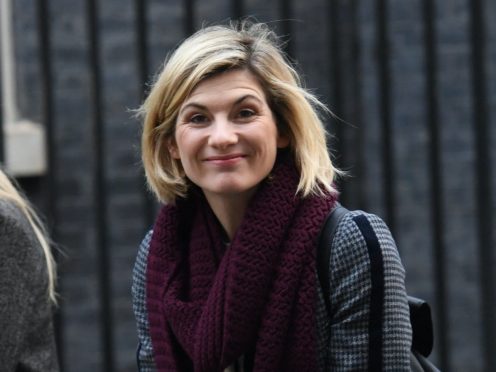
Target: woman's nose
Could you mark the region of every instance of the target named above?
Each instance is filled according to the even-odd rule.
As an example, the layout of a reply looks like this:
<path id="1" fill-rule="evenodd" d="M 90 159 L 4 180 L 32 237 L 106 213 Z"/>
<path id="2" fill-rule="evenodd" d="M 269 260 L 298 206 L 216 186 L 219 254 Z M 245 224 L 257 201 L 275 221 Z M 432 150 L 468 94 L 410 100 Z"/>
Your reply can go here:
<path id="1" fill-rule="evenodd" d="M 211 124 L 210 128 L 211 130 L 209 134 L 209 145 L 215 147 L 224 148 L 234 144 L 238 142 L 238 136 L 236 132 L 233 124 L 228 119 L 224 118 L 219 118 L 214 120 Z"/>

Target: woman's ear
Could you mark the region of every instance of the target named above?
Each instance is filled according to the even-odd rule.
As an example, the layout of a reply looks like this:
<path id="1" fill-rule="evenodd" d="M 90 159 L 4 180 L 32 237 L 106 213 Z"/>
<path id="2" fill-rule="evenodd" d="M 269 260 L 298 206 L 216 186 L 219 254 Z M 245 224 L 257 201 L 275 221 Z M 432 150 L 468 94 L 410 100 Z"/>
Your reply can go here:
<path id="1" fill-rule="evenodd" d="M 169 137 L 166 142 L 168 143 L 166 144 L 170 155 L 173 159 L 179 160 L 180 158 L 180 156 L 178 148 L 173 137 Z"/>
<path id="2" fill-rule="evenodd" d="M 277 112 L 277 111 L 272 110 L 273 114 L 273 117 L 276 123 L 277 133 L 277 148 L 285 148 L 289 146 L 290 142 L 289 130 L 282 118 Z"/>
<path id="3" fill-rule="evenodd" d="M 289 137 L 286 135 L 279 132 L 277 139 L 277 147 L 280 148 L 285 148 L 289 146 Z"/>

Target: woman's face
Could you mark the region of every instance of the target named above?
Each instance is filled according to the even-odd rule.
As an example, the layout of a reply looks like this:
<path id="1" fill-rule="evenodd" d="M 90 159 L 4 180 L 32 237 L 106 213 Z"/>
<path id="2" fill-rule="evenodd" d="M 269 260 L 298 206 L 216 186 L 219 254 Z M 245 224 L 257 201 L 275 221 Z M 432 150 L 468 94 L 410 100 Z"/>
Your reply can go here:
<path id="1" fill-rule="evenodd" d="M 269 173 L 274 165 L 278 148 L 286 147 L 289 142 L 287 138 L 279 135 L 274 117 L 269 107 L 262 88 L 253 74 L 245 70 L 233 70 L 216 75 L 201 82 L 181 106 L 177 119 L 174 140 L 168 145 L 172 157 L 181 161 L 185 173 L 189 179 L 203 190 L 207 198 L 217 196 L 249 196 Z"/>

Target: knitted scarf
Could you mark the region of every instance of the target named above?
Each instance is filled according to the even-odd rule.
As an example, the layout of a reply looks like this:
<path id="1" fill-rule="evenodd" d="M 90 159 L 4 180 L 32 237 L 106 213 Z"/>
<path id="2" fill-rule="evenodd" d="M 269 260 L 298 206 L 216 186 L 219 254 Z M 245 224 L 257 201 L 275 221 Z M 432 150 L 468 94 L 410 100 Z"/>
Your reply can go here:
<path id="1" fill-rule="evenodd" d="M 148 318 L 157 371 L 222 371 L 243 355 L 252 355 L 253 371 L 316 371 L 316 318 L 315 314 L 316 284 L 315 252 L 318 234 L 326 216 L 336 200 L 334 195 L 307 197 L 303 199 L 294 195 L 300 176 L 292 161 L 287 159 L 276 163 L 271 178 L 262 183 L 251 201 L 240 226 L 229 246 L 225 242 L 222 229 L 201 192 L 190 192 L 187 198 L 178 200 L 176 205 L 163 206 L 155 223 L 148 257 L 146 285 Z"/>

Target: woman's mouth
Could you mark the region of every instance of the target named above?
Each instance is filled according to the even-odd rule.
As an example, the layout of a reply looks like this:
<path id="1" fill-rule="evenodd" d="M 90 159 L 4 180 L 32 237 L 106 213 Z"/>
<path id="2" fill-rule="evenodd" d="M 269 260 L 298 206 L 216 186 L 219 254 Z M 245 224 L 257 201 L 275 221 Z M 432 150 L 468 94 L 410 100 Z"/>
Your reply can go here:
<path id="1" fill-rule="evenodd" d="M 210 156 L 205 159 L 206 162 L 217 165 L 231 165 L 236 163 L 242 159 L 246 157 L 246 155 L 237 153 L 235 154 L 228 154 L 224 155 Z"/>

